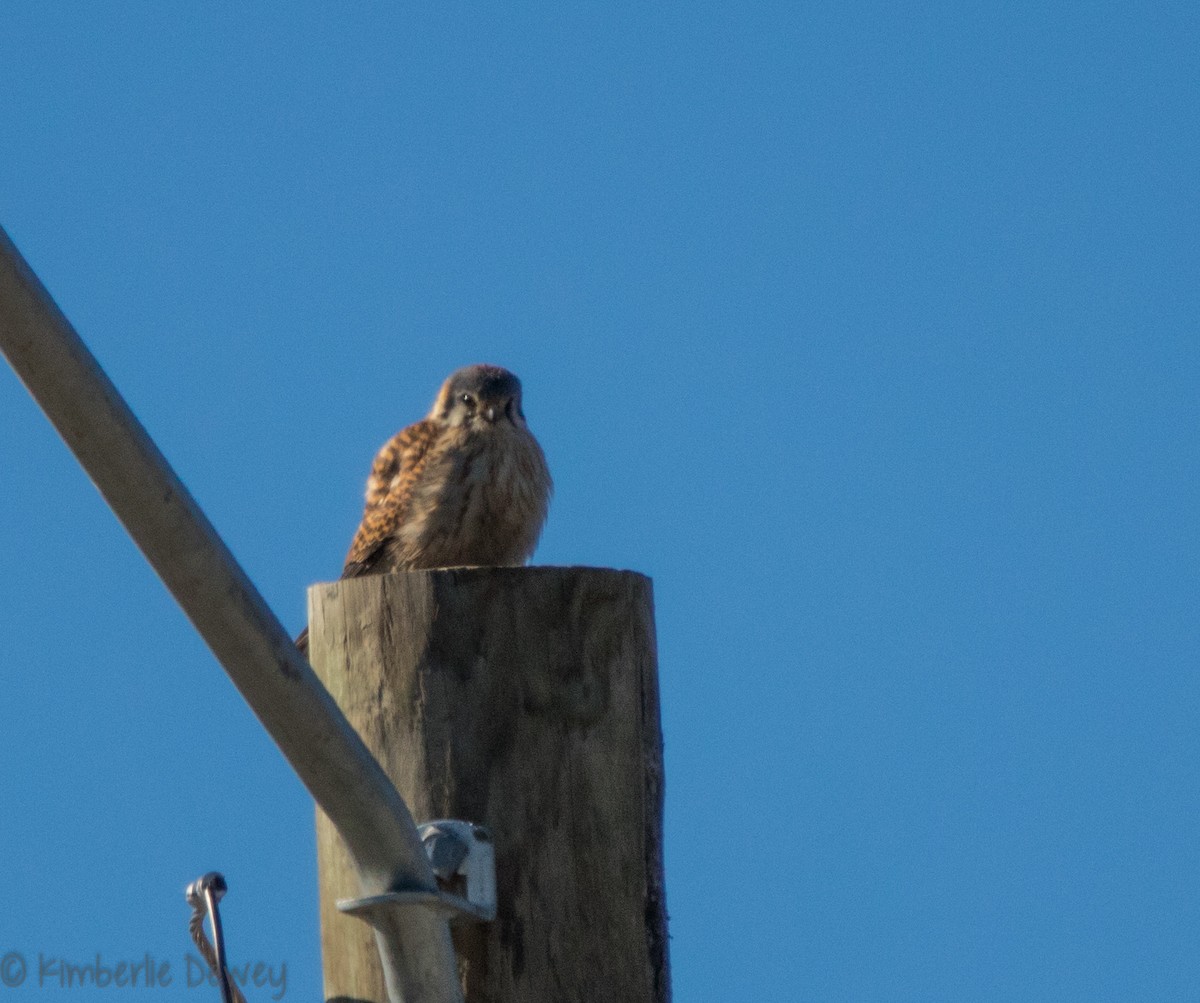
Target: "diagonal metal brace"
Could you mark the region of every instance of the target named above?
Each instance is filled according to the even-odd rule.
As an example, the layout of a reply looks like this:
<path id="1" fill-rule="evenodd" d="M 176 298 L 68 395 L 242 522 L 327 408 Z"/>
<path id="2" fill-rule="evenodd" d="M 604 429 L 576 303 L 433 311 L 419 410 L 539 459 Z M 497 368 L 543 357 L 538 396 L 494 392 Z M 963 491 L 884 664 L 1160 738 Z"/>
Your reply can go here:
<path id="1" fill-rule="evenodd" d="M 346 844 L 366 896 L 385 895 L 401 888 L 437 894 L 437 882 L 406 804 L 171 467 L 7 235 L 0 228 L 0 349 L 186 614 Z M 446 918 L 425 907 L 406 911 L 404 922 L 377 926 L 376 939 L 391 1003 L 463 1003 L 456 961 Z"/>

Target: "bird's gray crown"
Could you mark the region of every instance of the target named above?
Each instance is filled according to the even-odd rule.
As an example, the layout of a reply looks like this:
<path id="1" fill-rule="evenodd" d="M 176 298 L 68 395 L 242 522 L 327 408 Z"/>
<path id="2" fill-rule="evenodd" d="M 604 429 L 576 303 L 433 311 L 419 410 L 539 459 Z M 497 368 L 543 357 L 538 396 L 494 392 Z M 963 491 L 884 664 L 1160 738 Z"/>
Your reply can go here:
<path id="1" fill-rule="evenodd" d="M 472 393 L 483 399 L 493 399 L 509 397 L 519 397 L 521 392 L 521 383 L 517 376 L 510 371 L 498 366 L 483 364 L 477 364 L 460 369 L 451 375 L 448 381 L 448 389 L 452 395 L 467 392 Z"/>

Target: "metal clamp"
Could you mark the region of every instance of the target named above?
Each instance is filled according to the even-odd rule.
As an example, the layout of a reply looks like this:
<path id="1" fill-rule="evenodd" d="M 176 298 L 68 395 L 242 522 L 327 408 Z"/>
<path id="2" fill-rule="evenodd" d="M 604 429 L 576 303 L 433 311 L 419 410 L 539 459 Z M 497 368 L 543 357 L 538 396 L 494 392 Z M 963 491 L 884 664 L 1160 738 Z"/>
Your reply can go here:
<path id="1" fill-rule="evenodd" d="M 495 846 L 488 828 L 473 823 L 456 820 L 436 820 L 418 825 L 417 829 L 438 882 L 437 891 L 424 889 L 398 890 L 367 898 L 339 900 L 336 905 L 340 911 L 363 919 L 375 926 L 379 926 L 380 910 L 386 911 L 395 906 L 421 905 L 443 912 L 449 920 L 492 921 L 496 916 Z"/>

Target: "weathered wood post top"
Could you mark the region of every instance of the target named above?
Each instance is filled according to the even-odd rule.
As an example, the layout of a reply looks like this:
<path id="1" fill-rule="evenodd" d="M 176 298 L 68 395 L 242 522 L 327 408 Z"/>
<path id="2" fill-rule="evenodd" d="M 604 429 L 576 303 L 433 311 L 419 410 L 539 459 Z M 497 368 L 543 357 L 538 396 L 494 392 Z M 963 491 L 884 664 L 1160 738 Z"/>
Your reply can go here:
<path id="1" fill-rule="evenodd" d="M 498 911 L 493 923 L 459 923 L 452 929 L 467 1003 L 487 1001 L 665 1003 L 670 995 L 662 859 L 662 756 L 651 582 L 638 573 L 577 566 L 410 571 L 314 585 L 309 593 L 311 663 L 419 819 L 459 819 L 487 826 L 494 841 Z M 335 901 L 356 895 L 353 870 L 335 831 L 317 815 L 326 998 L 384 1002 L 385 995 L 370 927 L 337 911 Z"/>

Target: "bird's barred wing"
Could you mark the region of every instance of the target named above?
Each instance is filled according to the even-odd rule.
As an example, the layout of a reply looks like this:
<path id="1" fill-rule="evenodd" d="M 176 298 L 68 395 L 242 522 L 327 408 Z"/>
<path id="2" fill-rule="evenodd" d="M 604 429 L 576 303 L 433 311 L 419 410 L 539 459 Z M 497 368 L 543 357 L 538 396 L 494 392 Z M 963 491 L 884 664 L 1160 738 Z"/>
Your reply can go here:
<path id="1" fill-rule="evenodd" d="M 416 483 L 430 453 L 430 448 L 438 433 L 438 427 L 427 419 L 410 426 L 398 433 L 381 448 L 374 461 L 367 485 L 364 515 L 347 554 L 342 577 L 353 577 L 369 572 L 378 559 L 382 547 L 406 519 Z"/>
<path id="2" fill-rule="evenodd" d="M 365 510 L 369 510 L 380 504 L 388 495 L 393 479 L 400 474 L 411 435 L 417 425 L 413 425 L 401 431 L 388 440 L 375 456 L 367 482 L 365 496 Z"/>

